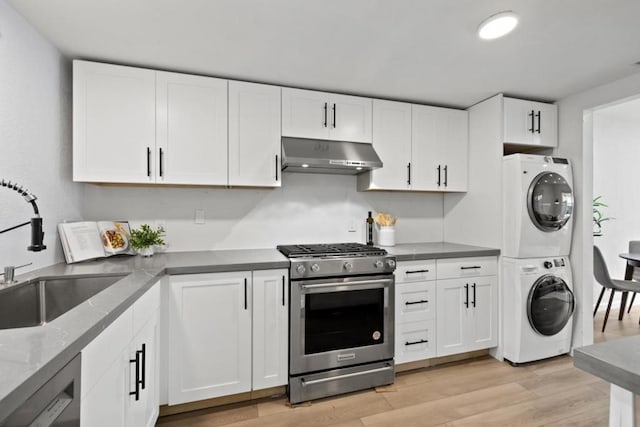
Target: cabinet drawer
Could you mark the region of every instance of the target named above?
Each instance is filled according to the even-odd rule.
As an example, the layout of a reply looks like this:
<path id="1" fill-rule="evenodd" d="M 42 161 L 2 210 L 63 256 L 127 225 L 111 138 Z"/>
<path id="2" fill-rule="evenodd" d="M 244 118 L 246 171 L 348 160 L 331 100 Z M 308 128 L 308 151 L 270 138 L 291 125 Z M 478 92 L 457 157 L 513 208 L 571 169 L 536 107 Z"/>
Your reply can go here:
<path id="1" fill-rule="evenodd" d="M 490 257 L 460 258 L 437 260 L 437 278 L 442 279 L 461 278 L 465 277 L 488 276 L 497 275 L 497 258 L 492 256 Z"/>
<path id="2" fill-rule="evenodd" d="M 435 320 L 403 323 L 396 325 L 395 360 L 396 363 L 403 363 L 426 359 L 435 357 L 436 353 L 435 330 Z"/>
<path id="3" fill-rule="evenodd" d="M 396 285 L 396 296 L 395 300 L 396 308 L 395 313 L 396 323 L 402 323 L 412 321 L 426 320 L 435 318 L 435 281 L 421 282 L 401 283 Z"/>
<path id="4" fill-rule="evenodd" d="M 423 261 L 407 261 L 398 263 L 395 273 L 396 283 L 413 282 L 429 280 L 436 280 L 436 265 L 435 260 L 425 260 Z"/>
<path id="5" fill-rule="evenodd" d="M 157 282 L 140 297 L 133 305 L 133 335 L 137 334 L 141 329 L 154 314 L 160 305 L 160 282 Z"/>

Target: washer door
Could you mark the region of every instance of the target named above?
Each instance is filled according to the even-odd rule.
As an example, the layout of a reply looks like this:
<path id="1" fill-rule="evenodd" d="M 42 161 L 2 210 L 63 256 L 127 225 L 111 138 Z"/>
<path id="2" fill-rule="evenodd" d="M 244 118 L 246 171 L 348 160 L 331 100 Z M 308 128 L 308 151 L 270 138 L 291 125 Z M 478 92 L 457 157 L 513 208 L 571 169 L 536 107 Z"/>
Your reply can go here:
<path id="1" fill-rule="evenodd" d="M 528 210 L 529 216 L 536 227 L 541 230 L 547 232 L 557 231 L 564 227 L 571 217 L 573 209 L 574 201 L 571 187 L 561 175 L 553 172 L 543 172 L 534 178 L 529 188 L 527 200 Z"/>
<path id="2" fill-rule="evenodd" d="M 541 277 L 534 283 L 529 293 L 527 304 L 527 313 L 529 322 L 532 328 L 541 335 L 550 336 L 554 335 L 561 331 L 566 325 L 574 311 L 575 307 L 575 299 L 573 294 L 564 280 L 556 276 L 549 274 Z"/>

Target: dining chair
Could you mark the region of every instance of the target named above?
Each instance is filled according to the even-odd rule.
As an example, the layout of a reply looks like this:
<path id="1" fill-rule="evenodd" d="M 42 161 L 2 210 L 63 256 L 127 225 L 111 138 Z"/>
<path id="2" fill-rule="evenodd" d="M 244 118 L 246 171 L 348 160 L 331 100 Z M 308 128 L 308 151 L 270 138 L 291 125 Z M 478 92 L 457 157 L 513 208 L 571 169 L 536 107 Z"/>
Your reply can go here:
<path id="1" fill-rule="evenodd" d="M 629 241 L 629 253 L 640 253 L 640 241 Z M 640 283 L 640 268 L 634 268 L 633 273 L 632 280 Z M 627 313 L 630 313 L 632 305 L 635 299 L 636 293 L 634 293 L 630 301 Z"/>
<path id="2" fill-rule="evenodd" d="M 606 311 L 602 331 L 604 333 L 614 296 L 615 291 L 625 291 L 634 293 L 640 291 L 640 283 L 626 280 L 617 280 L 610 277 L 607 266 L 600 250 L 597 246 L 593 245 L 594 267 L 594 276 L 597 282 L 603 287 L 596 304 L 593 315 L 595 317 L 606 288 L 611 289 L 611 292 L 608 305 Z"/>

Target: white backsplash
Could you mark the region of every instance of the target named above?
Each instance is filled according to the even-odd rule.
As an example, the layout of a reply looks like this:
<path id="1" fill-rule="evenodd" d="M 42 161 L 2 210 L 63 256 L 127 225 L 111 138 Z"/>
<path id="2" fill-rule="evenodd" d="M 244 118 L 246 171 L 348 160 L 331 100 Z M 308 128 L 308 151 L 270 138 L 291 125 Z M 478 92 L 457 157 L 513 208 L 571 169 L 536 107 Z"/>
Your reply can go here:
<path id="1" fill-rule="evenodd" d="M 282 187 L 275 189 L 240 189 L 153 187 L 133 187 L 86 185 L 84 214 L 87 220 L 123 219 L 130 220 L 132 227 L 144 223 L 165 225 L 167 232 L 168 251 L 259 248 L 272 248 L 278 244 L 343 242 L 350 241 L 365 242 L 365 219 L 368 211 L 390 213 L 399 217 L 396 229 L 396 243 L 407 243 L 443 240 L 443 198 L 441 194 L 427 193 L 389 192 L 364 193 L 356 191 L 356 178 L 352 176 L 284 173 Z M 195 209 L 205 210 L 205 224 L 195 224 Z M 355 232 L 348 231 L 355 224 Z"/>

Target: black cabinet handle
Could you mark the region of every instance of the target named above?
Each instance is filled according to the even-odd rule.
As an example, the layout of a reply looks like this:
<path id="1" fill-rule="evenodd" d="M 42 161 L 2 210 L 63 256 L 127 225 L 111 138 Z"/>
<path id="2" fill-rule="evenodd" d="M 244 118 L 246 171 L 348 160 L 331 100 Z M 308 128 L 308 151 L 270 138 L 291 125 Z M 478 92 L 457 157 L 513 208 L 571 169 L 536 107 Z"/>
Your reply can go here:
<path id="1" fill-rule="evenodd" d="M 461 270 L 474 269 L 479 269 L 482 267 L 480 266 L 461 266 L 460 268 Z"/>
<path id="2" fill-rule="evenodd" d="M 278 156 L 276 153 L 275 158 L 275 180 L 278 181 Z"/>
<path id="3" fill-rule="evenodd" d="M 245 277 L 244 282 L 244 309 L 246 310 L 248 309 L 247 294 L 247 280 Z"/>
<path id="4" fill-rule="evenodd" d="M 163 175 L 163 149 L 161 148 L 159 148 L 159 174 L 161 178 Z"/>
<path id="5" fill-rule="evenodd" d="M 445 165 L 444 168 L 444 174 L 445 176 L 444 181 L 444 185 L 446 188 L 448 181 L 448 165 Z"/>
<path id="6" fill-rule="evenodd" d="M 333 105 L 333 128 L 336 128 L 336 115 L 337 107 L 335 103 Z"/>
<path id="7" fill-rule="evenodd" d="M 327 125 L 328 105 L 326 101 L 324 104 L 324 120 L 323 125 L 326 129 Z"/>
<path id="8" fill-rule="evenodd" d="M 530 110 L 532 111 L 527 115 L 531 118 L 531 128 L 527 130 L 530 131 L 528 132 L 534 133 L 535 129 L 534 121 L 534 117 L 535 113 L 534 110 Z"/>
<path id="9" fill-rule="evenodd" d="M 536 132 L 540 134 L 541 132 L 541 111 L 538 111 L 536 115 L 537 119 L 537 128 Z"/>
<path id="10" fill-rule="evenodd" d="M 427 300 L 420 300 L 416 301 L 407 301 L 406 300 L 405 305 L 411 305 L 427 303 L 430 302 Z"/>
<path id="11" fill-rule="evenodd" d="M 140 396 L 140 368 L 139 370 L 140 363 L 140 359 L 141 351 L 136 351 L 135 359 L 130 359 L 130 364 L 135 362 L 135 391 L 131 392 L 130 390 L 129 395 L 133 395 L 135 396 L 135 400 L 138 401 Z"/>
<path id="12" fill-rule="evenodd" d="M 409 270 L 404 274 L 411 274 L 426 273 L 430 271 L 427 269 L 424 269 L 420 270 Z"/>
<path id="13" fill-rule="evenodd" d="M 407 166 L 408 174 L 407 184 L 410 185 L 411 185 L 411 163 L 409 162 Z"/>
<path id="14" fill-rule="evenodd" d="M 476 283 L 473 283 L 472 287 L 473 293 L 473 299 L 472 304 L 475 309 L 476 305 Z"/>
<path id="15" fill-rule="evenodd" d="M 146 344 L 142 343 L 141 356 L 141 388 L 143 391 L 146 387 L 146 379 L 145 381 L 146 375 L 145 363 L 146 359 Z"/>
<path id="16" fill-rule="evenodd" d="M 282 279 L 282 306 L 285 306 L 285 277 L 283 274 Z"/>
<path id="17" fill-rule="evenodd" d="M 415 345 L 424 343 L 428 343 L 428 340 L 423 339 L 419 339 L 421 340 L 410 342 L 411 341 L 406 341 L 405 344 L 405 346 Z"/>
<path id="18" fill-rule="evenodd" d="M 150 160 L 151 155 L 151 151 L 150 147 L 147 147 L 147 176 L 150 177 L 151 175 L 151 163 L 150 165 L 151 159 Z"/>
<path id="19" fill-rule="evenodd" d="M 469 286 L 468 284 L 464 284 L 466 285 L 464 286 L 466 295 L 465 303 L 464 303 L 467 309 L 469 306 Z"/>
<path id="20" fill-rule="evenodd" d="M 437 182 L 438 188 L 441 184 L 441 168 L 440 164 L 437 168 L 438 174 L 438 178 Z"/>

